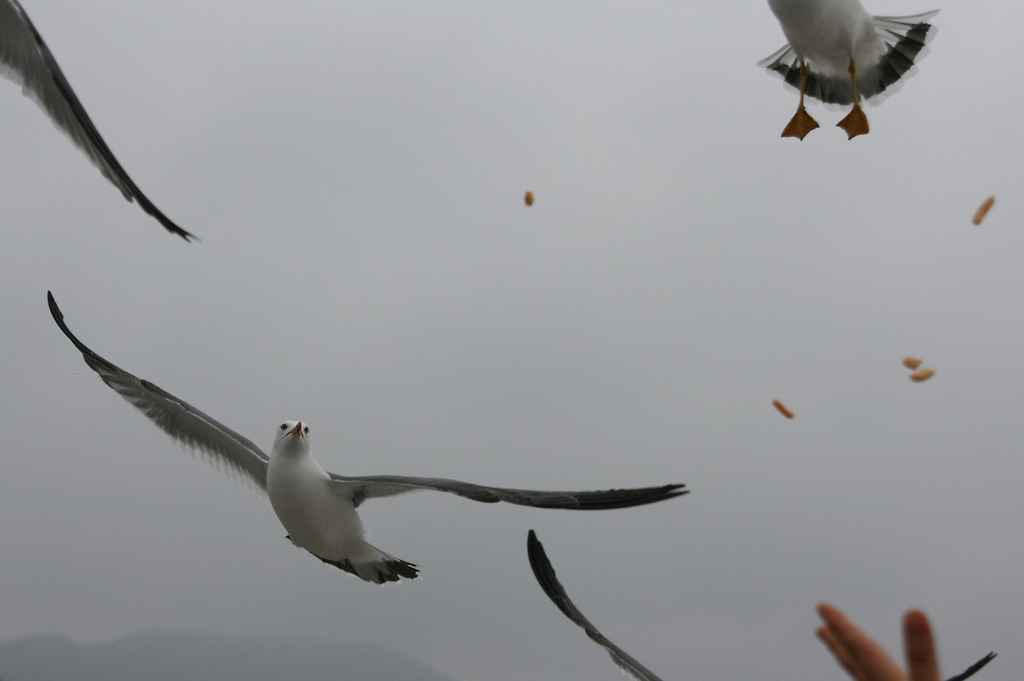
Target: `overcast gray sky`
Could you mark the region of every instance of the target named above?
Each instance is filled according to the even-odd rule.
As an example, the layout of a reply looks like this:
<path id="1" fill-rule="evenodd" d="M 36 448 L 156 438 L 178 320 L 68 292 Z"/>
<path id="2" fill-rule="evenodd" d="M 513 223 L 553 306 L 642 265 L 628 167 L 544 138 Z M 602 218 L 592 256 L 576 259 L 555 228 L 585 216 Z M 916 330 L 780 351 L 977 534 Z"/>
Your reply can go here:
<path id="1" fill-rule="evenodd" d="M 995 648 L 1001 655 L 983 674 L 992 681 L 1021 677 L 1024 360 L 1021 87 L 1021 4 L 1005 0 L 937 5 L 924 0 L 877 0 L 868 10 L 896 16 L 941 7 L 931 53 L 899 93 L 867 111 L 873 132 L 851 142 L 834 126 L 844 113 L 811 106 L 822 127 L 802 142 L 779 139 L 798 97 L 754 64 L 785 42 L 767 3 L 658 1 L 320 2 L 163 2 L 26 0 L 25 5 L 108 144 L 145 193 L 202 244 L 188 246 L 124 200 L 11 82 L 0 82 L 0 203 L 5 237 L 0 298 L 3 454 L 0 482 L 0 639 L 54 631 L 88 643 L 148 628 L 287 633 L 391 645 L 465 681 L 619 679 L 608 658 L 550 604 L 534 582 L 526 559 L 526 530 L 535 528 L 571 597 L 605 634 L 666 679 L 843 678 L 814 636 L 814 603 L 828 598 L 896 652 L 900 613 L 917 605 L 932 614 L 947 675 Z M 96 378 L 51 320 L 44 299 L 52 288 L 71 328 L 101 355 L 196 405 L 268 449 L 283 418 L 308 420 L 318 461 L 339 473 L 435 475 L 506 486 L 585 489 L 686 482 L 691 495 L 645 508 L 589 513 L 532 510 L 427 493 L 366 503 L 362 514 L 376 546 L 424 568 L 418 581 L 376 588 L 292 548 L 266 501 L 183 452 Z M 916 385 L 899 362 L 920 356 L 937 375 Z M 998 200 L 981 227 L 969 224 L 975 208 L 991 193 Z M 797 414 L 788 422 L 770 406 L 777 397 Z"/>

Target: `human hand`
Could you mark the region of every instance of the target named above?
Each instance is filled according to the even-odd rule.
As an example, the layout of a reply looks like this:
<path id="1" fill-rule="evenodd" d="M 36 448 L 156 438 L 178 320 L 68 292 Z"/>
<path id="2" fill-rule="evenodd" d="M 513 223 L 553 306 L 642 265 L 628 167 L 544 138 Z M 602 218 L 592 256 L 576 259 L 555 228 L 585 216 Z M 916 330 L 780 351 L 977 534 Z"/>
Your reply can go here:
<path id="1" fill-rule="evenodd" d="M 908 611 L 903 618 L 904 649 L 908 667 L 906 672 L 886 653 L 884 649 L 846 618 L 844 614 L 833 606 L 823 603 L 818 606 L 817 610 L 824 623 L 816 632 L 842 667 L 857 681 L 940 681 L 935 643 L 927 617 L 919 610 Z M 947 681 L 963 681 L 980 669 L 995 657 L 995 653 L 990 653 L 961 674 Z"/>
<path id="2" fill-rule="evenodd" d="M 928 620 L 922 612 L 912 609 L 903 618 L 904 644 L 908 667 L 907 673 L 888 655 L 884 649 L 846 618 L 842 612 L 830 605 L 822 603 L 816 608 L 824 623 L 816 632 L 842 667 L 857 681 L 941 681 L 939 674 L 934 642 Z"/>

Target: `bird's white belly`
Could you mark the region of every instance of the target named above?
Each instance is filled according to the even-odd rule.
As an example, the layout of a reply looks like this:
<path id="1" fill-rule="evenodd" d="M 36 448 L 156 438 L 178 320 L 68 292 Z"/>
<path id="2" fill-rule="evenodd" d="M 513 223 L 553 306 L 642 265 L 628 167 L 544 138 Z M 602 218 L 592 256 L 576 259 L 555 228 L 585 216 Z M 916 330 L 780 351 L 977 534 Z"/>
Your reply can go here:
<path id="1" fill-rule="evenodd" d="M 819 73 L 835 77 L 846 75 L 851 57 L 855 57 L 861 66 L 866 67 L 872 64 L 882 52 L 882 44 L 875 32 L 872 18 L 860 4 L 859 0 L 769 0 L 770 7 L 778 19 L 788 41 L 797 54 L 814 65 Z"/>
<path id="2" fill-rule="evenodd" d="M 331 482 L 321 470 L 312 470 L 300 465 L 271 466 L 268 470 L 267 491 L 272 507 L 294 544 L 311 552 L 319 557 L 331 560 L 340 560 L 346 557 L 350 542 L 363 539 L 364 531 L 359 517 L 350 500 L 333 493 Z"/>

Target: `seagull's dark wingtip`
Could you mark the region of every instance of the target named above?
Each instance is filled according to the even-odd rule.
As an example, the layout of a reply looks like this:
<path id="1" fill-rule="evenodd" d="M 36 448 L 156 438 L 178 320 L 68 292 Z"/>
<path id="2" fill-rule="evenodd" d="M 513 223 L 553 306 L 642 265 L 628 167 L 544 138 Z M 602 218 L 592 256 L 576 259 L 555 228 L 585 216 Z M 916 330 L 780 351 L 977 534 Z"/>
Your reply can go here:
<path id="1" fill-rule="evenodd" d="M 648 503 L 665 500 L 690 493 L 690 490 L 685 488 L 685 484 L 670 484 L 655 488 L 651 488 L 646 496 L 644 503 Z"/>
<path id="2" fill-rule="evenodd" d="M 81 342 L 70 330 L 64 321 L 64 316 L 57 304 L 51 291 L 47 292 L 48 305 L 52 316 L 55 322 L 61 330 L 84 355 L 91 356 L 95 356 L 95 353 Z"/>
<path id="3" fill-rule="evenodd" d="M 684 484 L 666 484 L 654 487 L 636 487 L 629 490 L 609 490 L 592 494 L 580 499 L 577 505 L 570 507 L 576 510 L 587 511 L 596 511 L 620 508 L 629 508 L 654 504 L 687 494 L 690 490 L 684 490 Z M 561 505 L 553 508 L 566 508 Z"/>
<path id="4" fill-rule="evenodd" d="M 947 679 L 947 681 L 964 681 L 976 673 L 994 659 L 998 655 L 993 651 L 992 651 L 969 667 L 962 673 Z"/>
<path id="5" fill-rule="evenodd" d="M 120 172 L 122 181 L 127 187 L 126 197 L 130 201 L 134 200 L 142 209 L 146 213 L 155 219 L 169 232 L 183 238 L 186 242 L 199 241 L 197 237 L 179 226 L 155 206 L 138 188 L 112 155 L 110 153 L 110 161 Z"/>
<path id="6" fill-rule="evenodd" d="M 74 340 L 75 340 L 64 322 L 64 316 L 56 302 L 52 292 L 48 290 L 47 295 L 48 307 L 54 320 L 64 333 Z"/>
<path id="7" fill-rule="evenodd" d="M 195 235 L 180 227 L 161 213 L 149 213 L 158 220 L 163 227 L 169 232 L 180 237 L 188 243 L 197 242 L 201 240 Z"/>
<path id="8" fill-rule="evenodd" d="M 527 545 L 529 562 L 536 579 L 543 589 L 561 610 L 561 606 L 550 589 L 551 580 L 548 577 L 554 578 L 554 571 L 543 547 L 534 530 L 530 529 L 528 533 Z M 555 582 L 557 585 L 557 578 Z"/>
<path id="9" fill-rule="evenodd" d="M 618 509 L 642 506 L 663 501 L 689 493 L 684 484 L 670 484 L 655 487 L 624 489 L 613 489 L 597 493 L 581 501 L 580 505 L 573 507 L 579 510 L 595 510 Z"/>
<path id="10" fill-rule="evenodd" d="M 52 292 L 48 290 L 47 295 L 48 307 L 54 320 L 62 331 L 77 344 L 77 339 L 71 334 L 64 321 L 64 315 L 57 304 Z"/>
<path id="11" fill-rule="evenodd" d="M 201 243 L 199 237 L 179 227 L 173 223 L 169 223 L 175 228 L 168 227 L 165 225 L 170 232 L 179 236 L 188 243 Z"/>
<path id="12" fill-rule="evenodd" d="M 665 500 L 688 494 L 690 490 L 685 488 L 685 484 L 671 484 L 658 488 L 652 489 L 648 497 L 649 502 Z"/>

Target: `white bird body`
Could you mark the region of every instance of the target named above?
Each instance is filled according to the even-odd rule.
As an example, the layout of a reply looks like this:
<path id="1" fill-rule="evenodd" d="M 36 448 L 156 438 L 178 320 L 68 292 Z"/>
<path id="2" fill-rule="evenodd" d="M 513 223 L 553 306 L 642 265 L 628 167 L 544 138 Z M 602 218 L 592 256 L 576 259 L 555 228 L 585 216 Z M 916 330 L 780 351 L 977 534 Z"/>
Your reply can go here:
<path id="1" fill-rule="evenodd" d="M 308 427 L 300 422 L 287 421 L 279 427 L 267 468 L 267 491 L 270 503 L 293 543 L 323 558 L 340 561 L 344 556 L 344 548 L 350 541 L 361 539 L 365 532 L 352 501 L 333 493 L 330 476 L 316 461 L 310 453 Z M 330 519 L 330 522 L 317 522 L 317 518 Z"/>
<path id="2" fill-rule="evenodd" d="M 865 68 L 877 62 L 884 52 L 884 45 L 874 30 L 872 17 L 857 0 L 769 0 L 769 6 L 779 21 L 787 40 L 796 53 L 817 67 L 823 74 L 842 79 L 847 78 L 850 59 L 854 59 L 860 68 Z"/>
<path id="3" fill-rule="evenodd" d="M 344 494 L 344 490 L 318 463 L 311 454 L 308 426 L 299 421 L 285 421 L 278 429 L 267 467 L 266 489 L 271 505 L 293 544 L 308 551 L 325 562 L 336 565 L 369 581 L 380 583 L 392 571 L 416 573 L 415 567 L 381 551 L 364 540 L 365 530 L 351 497 Z"/>

